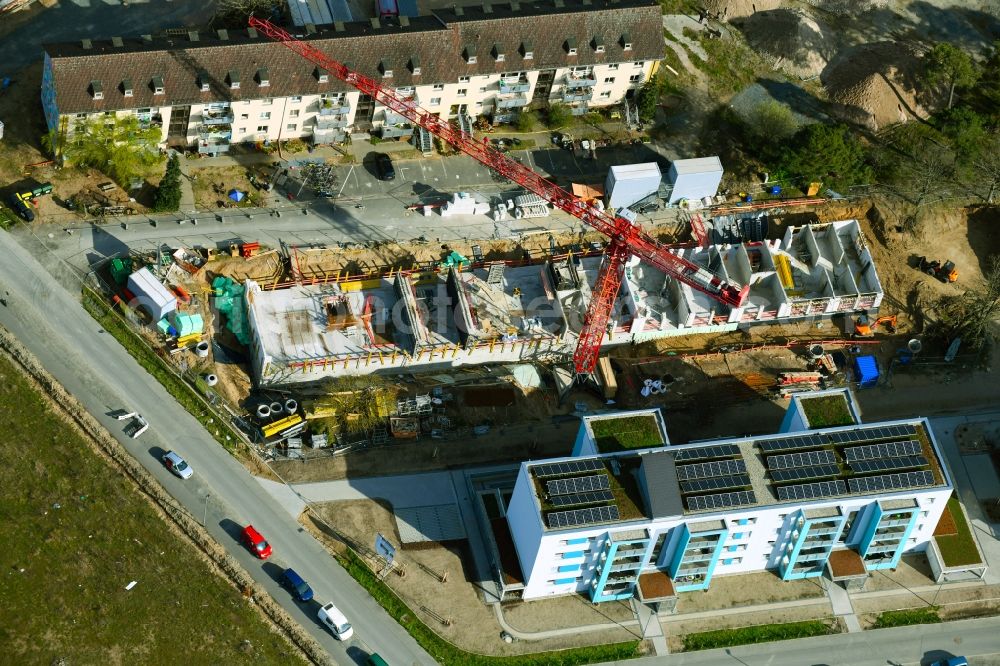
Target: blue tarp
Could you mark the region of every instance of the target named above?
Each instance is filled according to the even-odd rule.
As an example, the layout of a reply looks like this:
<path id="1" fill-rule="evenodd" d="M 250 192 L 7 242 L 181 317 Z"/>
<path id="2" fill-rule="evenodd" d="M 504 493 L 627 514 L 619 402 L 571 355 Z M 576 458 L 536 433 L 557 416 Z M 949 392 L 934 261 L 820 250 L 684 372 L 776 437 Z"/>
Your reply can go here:
<path id="1" fill-rule="evenodd" d="M 245 193 L 236 189 L 232 189 L 228 194 L 228 197 L 236 202 L 240 202 L 246 195 Z"/>
<path id="2" fill-rule="evenodd" d="M 879 371 L 876 357 L 871 355 L 856 357 L 854 362 L 855 378 L 860 388 L 876 386 L 879 376 Z"/>

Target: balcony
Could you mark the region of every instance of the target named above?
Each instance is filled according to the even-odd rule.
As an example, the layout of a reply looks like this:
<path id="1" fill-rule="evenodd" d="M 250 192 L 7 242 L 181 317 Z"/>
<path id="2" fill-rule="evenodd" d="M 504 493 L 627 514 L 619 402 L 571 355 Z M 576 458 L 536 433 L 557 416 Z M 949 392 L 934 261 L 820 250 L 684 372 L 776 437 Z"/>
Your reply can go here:
<path id="1" fill-rule="evenodd" d="M 163 121 L 161 114 L 157 113 L 158 114 L 138 115 L 137 118 L 139 124 L 142 129 L 147 129 L 151 127 L 162 127 Z"/>
<path id="2" fill-rule="evenodd" d="M 691 567 L 681 566 L 677 572 L 677 577 L 678 579 L 683 576 L 693 576 L 701 574 L 707 574 L 709 569 L 707 566 L 695 567 Z"/>
<path id="3" fill-rule="evenodd" d="M 570 109 L 571 115 L 576 116 L 581 116 L 587 114 L 589 111 L 589 107 L 585 102 L 577 106 L 572 106 Z"/>
<path id="4" fill-rule="evenodd" d="M 321 102 L 317 113 L 322 116 L 341 114 L 345 114 L 350 112 L 350 104 L 345 100 L 328 100 L 330 99 Z"/>
<path id="5" fill-rule="evenodd" d="M 526 93 L 530 90 L 531 86 L 530 82 L 525 78 L 515 80 L 501 80 L 499 84 L 499 91 L 501 94 Z"/>
<path id="6" fill-rule="evenodd" d="M 322 129 L 334 129 L 345 128 L 350 124 L 348 115 L 344 114 L 339 114 L 335 115 L 323 115 L 317 116 L 315 128 Z"/>
<path id="7" fill-rule="evenodd" d="M 568 74 L 566 78 L 565 86 L 570 89 L 591 88 L 596 85 L 596 79 L 593 75 L 577 76 L 570 75 Z"/>
<path id="8" fill-rule="evenodd" d="M 563 93 L 562 100 L 567 103 L 590 101 L 593 97 L 593 91 L 588 89 L 579 89 L 572 91 L 568 90 Z"/>
<path id="9" fill-rule="evenodd" d="M 412 126 L 404 125 L 386 125 L 380 128 L 379 132 L 381 139 L 389 139 L 407 137 L 411 137 L 414 133 L 414 129 Z"/>
<path id="10" fill-rule="evenodd" d="M 496 98 L 495 104 L 497 109 L 507 109 L 524 107 L 528 105 L 530 101 L 524 94 L 519 94 L 514 96 L 506 98 Z"/>
<path id="11" fill-rule="evenodd" d="M 325 129 L 318 126 L 313 126 L 313 144 L 324 144 L 339 143 L 346 140 L 346 132 L 344 129 L 332 128 Z"/>
<path id="12" fill-rule="evenodd" d="M 228 110 L 223 111 L 205 112 L 202 116 L 202 123 L 205 125 L 231 125 L 234 121 L 234 116 L 232 112 Z"/>
<path id="13" fill-rule="evenodd" d="M 212 125 L 202 124 L 198 130 L 199 139 L 206 141 L 230 141 L 232 134 L 232 129 L 230 124 L 222 124 Z"/>
<path id="14" fill-rule="evenodd" d="M 200 139 L 198 142 L 198 153 L 201 154 L 214 156 L 229 152 L 230 146 L 229 138 L 213 138 L 211 139 Z"/>

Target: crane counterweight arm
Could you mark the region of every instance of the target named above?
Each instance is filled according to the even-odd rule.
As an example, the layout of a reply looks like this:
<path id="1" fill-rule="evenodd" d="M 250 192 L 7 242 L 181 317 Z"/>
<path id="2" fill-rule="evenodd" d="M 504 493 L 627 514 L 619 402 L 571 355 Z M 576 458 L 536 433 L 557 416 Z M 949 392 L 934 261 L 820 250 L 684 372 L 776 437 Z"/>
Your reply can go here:
<path id="1" fill-rule="evenodd" d="M 584 201 L 491 146 L 488 139 L 478 140 L 450 122 L 418 106 L 413 97 L 404 97 L 372 78 L 355 71 L 267 20 L 251 17 L 248 25 L 267 37 L 278 42 L 413 123 L 423 128 L 508 179 L 608 237 L 611 242 L 608 256 L 602 267 L 575 357 L 577 368 L 593 369 L 614 301 L 618 292 L 629 255 L 634 255 L 668 275 L 729 306 L 738 307 L 746 299 L 748 288 L 731 284 L 704 268 L 676 254 L 644 232 L 629 220 L 598 208 Z"/>

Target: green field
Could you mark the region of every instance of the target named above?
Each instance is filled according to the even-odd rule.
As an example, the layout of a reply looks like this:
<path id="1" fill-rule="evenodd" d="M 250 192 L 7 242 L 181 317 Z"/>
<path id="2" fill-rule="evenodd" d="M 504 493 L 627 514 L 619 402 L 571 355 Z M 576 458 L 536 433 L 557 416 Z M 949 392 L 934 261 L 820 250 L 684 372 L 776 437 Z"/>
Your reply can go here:
<path id="1" fill-rule="evenodd" d="M 131 484 L 94 452 L 76 432 L 51 414 L 49 407 L 13 365 L 0 356 L 0 460 L 0 523 L 3 527 L 0 550 L 0 642 L 4 663 L 49 664 L 62 657 L 69 664 L 171 664 L 305 663 L 282 637 L 276 634 L 232 586 L 211 571 L 191 545 L 177 537 Z M 130 591 L 124 588 L 132 581 L 138 581 Z"/>

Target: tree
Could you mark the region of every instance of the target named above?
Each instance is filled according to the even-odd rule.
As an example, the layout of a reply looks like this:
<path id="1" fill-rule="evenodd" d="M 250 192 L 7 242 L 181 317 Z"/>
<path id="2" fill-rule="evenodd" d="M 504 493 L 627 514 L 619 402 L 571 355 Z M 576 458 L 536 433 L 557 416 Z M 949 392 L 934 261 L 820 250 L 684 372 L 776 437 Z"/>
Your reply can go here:
<path id="1" fill-rule="evenodd" d="M 984 189 L 980 190 L 974 187 L 987 204 L 992 205 L 997 191 L 1000 187 L 1000 130 L 994 130 L 984 136 L 981 146 L 981 150 L 971 159 L 968 172 L 974 185 Z M 980 193 L 985 189 L 985 195 Z"/>
<path id="2" fill-rule="evenodd" d="M 546 124 L 551 129 L 557 129 L 567 124 L 570 120 L 572 116 L 570 109 L 566 104 L 558 103 L 552 103 L 548 108 L 546 118 Z"/>
<path id="3" fill-rule="evenodd" d="M 966 291 L 962 296 L 945 298 L 938 305 L 939 318 L 932 329 L 931 334 L 941 338 L 947 343 L 956 338 L 961 338 L 963 347 L 982 348 L 990 334 L 990 328 L 1000 315 L 1000 256 L 995 255 L 989 259 L 988 267 L 984 274 L 985 282 L 982 286 Z"/>
<path id="4" fill-rule="evenodd" d="M 772 99 L 757 104 L 751 111 L 747 120 L 748 132 L 757 139 L 767 143 L 783 141 L 794 134 L 797 128 L 797 124 L 792 111 L 788 105 Z"/>
<path id="5" fill-rule="evenodd" d="M 904 226 L 911 231 L 915 231 L 918 225 L 918 216 L 924 207 L 944 200 L 951 195 L 956 171 L 956 155 L 949 142 L 932 127 L 925 124 L 912 122 L 894 127 L 883 136 L 883 155 L 880 178 L 889 191 L 912 205 L 913 213 L 905 218 Z"/>
<path id="6" fill-rule="evenodd" d="M 801 129 L 779 147 L 774 161 L 779 170 L 795 181 L 804 184 L 815 181 L 823 182 L 836 191 L 871 179 L 871 170 L 865 161 L 865 149 L 845 125 L 811 124 Z"/>
<path id="7" fill-rule="evenodd" d="M 976 82 L 978 74 L 975 64 L 967 53 L 949 43 L 939 43 L 923 56 L 924 71 L 923 75 L 926 81 L 935 86 L 945 86 L 948 91 L 948 99 L 947 108 L 952 109 L 956 89 L 970 86 Z"/>
<path id="8" fill-rule="evenodd" d="M 526 133 L 534 131 L 538 121 L 538 117 L 536 113 L 532 111 L 522 111 L 517 118 L 516 125 L 517 131 Z"/>
<path id="9" fill-rule="evenodd" d="M 986 132 L 983 118 L 973 110 L 965 107 L 957 107 L 938 114 L 935 120 L 943 136 L 947 138 L 955 150 L 959 159 L 967 160 L 975 158 L 983 148 L 983 143 L 986 137 Z"/>
<path id="10" fill-rule="evenodd" d="M 161 137 L 161 130 L 156 127 L 143 128 L 135 116 L 113 118 L 103 117 L 80 122 L 74 128 L 72 134 L 63 141 L 63 154 L 66 160 L 73 164 L 92 167 L 105 173 L 121 185 L 127 188 L 131 179 L 142 174 L 148 168 L 161 161 L 158 145 Z"/>
<path id="11" fill-rule="evenodd" d="M 653 118 L 661 92 L 660 87 L 652 78 L 641 87 L 636 96 L 636 104 L 641 121 L 648 122 Z"/>
<path id="12" fill-rule="evenodd" d="M 180 184 L 181 173 L 179 161 L 176 152 L 168 160 L 165 173 L 156 191 L 153 208 L 158 212 L 174 211 L 179 208 L 182 194 Z"/>
<path id="13" fill-rule="evenodd" d="M 280 5 L 274 0 L 219 0 L 213 23 L 216 27 L 237 28 L 245 28 L 251 15 L 280 21 Z"/>

